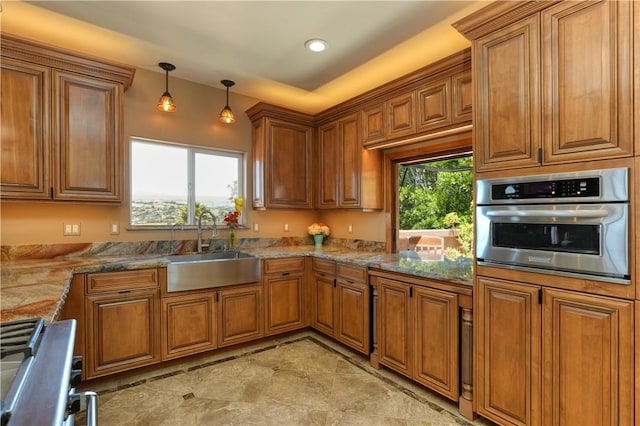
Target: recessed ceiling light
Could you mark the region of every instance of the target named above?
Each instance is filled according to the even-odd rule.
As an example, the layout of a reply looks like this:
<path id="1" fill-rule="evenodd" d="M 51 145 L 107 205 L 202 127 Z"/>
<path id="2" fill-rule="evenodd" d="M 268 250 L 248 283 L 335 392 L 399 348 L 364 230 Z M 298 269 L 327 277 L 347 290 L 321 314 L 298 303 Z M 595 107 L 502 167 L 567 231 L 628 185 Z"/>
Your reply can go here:
<path id="1" fill-rule="evenodd" d="M 307 40 L 304 44 L 307 49 L 313 52 L 321 52 L 327 49 L 328 46 L 327 42 L 321 39 L 309 39 L 311 40 Z"/>

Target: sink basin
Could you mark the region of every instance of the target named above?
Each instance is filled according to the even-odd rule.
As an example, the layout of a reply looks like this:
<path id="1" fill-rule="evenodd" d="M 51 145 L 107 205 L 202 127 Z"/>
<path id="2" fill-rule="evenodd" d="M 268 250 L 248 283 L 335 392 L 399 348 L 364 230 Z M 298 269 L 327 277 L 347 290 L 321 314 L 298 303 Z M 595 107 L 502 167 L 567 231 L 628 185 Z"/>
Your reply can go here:
<path id="1" fill-rule="evenodd" d="M 174 255 L 167 257 L 169 261 L 167 265 L 167 291 L 172 292 L 211 288 L 260 281 L 261 277 L 260 259 L 247 253 L 235 251 L 221 251 L 196 254 Z"/>

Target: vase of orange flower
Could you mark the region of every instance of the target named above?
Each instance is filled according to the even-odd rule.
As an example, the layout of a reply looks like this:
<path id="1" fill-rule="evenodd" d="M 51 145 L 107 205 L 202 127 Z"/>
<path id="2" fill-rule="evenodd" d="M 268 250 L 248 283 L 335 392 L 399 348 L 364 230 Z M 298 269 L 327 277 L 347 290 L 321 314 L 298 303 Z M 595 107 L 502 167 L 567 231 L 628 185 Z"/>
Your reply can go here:
<path id="1" fill-rule="evenodd" d="M 240 214 L 237 210 L 235 211 L 230 211 L 226 213 L 223 220 L 229 228 L 229 232 L 228 245 L 229 249 L 235 249 L 236 246 L 235 229 L 237 229 L 238 223 L 238 219 Z"/>
<path id="2" fill-rule="evenodd" d="M 314 240 L 314 244 L 316 248 L 321 248 L 325 237 L 329 236 L 330 232 L 330 228 L 326 224 L 322 223 L 314 223 L 308 227 L 308 233 L 313 236 Z"/>

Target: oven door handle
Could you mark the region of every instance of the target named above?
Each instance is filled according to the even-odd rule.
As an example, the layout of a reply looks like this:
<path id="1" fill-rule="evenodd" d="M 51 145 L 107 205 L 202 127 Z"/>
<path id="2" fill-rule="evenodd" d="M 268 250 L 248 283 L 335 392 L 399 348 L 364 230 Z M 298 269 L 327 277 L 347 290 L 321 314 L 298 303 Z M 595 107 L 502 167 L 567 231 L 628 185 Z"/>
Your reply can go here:
<path id="1" fill-rule="evenodd" d="M 609 211 L 602 209 L 596 210 L 495 210 L 486 212 L 486 215 L 490 217 L 552 217 L 571 218 L 575 217 L 580 218 L 603 218 L 609 216 Z"/>

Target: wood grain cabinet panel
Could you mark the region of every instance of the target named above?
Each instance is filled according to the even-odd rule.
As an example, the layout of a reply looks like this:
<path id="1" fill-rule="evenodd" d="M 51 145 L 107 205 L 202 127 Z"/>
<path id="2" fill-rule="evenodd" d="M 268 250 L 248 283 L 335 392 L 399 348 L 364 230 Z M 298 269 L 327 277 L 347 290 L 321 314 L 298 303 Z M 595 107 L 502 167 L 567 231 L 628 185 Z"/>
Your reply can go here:
<path id="1" fill-rule="evenodd" d="M 54 198 L 62 200 L 82 200 L 88 198 L 93 200 L 120 201 L 121 195 L 121 162 L 120 131 L 122 86 L 117 83 L 102 81 L 66 72 L 54 71 L 53 76 L 54 96 L 57 102 L 53 112 L 54 164 L 60 165 L 54 176 Z"/>
<path id="2" fill-rule="evenodd" d="M 379 103 L 363 108 L 362 112 L 363 146 L 367 146 L 386 139 L 386 111 L 384 103 Z"/>
<path id="3" fill-rule="evenodd" d="M 540 425 L 540 402 L 541 320 L 541 308 L 538 302 L 540 287 L 495 280 L 479 277 L 474 291 L 476 339 L 476 370 L 475 391 L 478 413 L 500 423 L 523 425 Z"/>
<path id="4" fill-rule="evenodd" d="M 217 343 L 215 305 L 213 292 L 162 298 L 162 359 L 165 360 L 177 358 L 192 354 L 214 349 Z"/>
<path id="5" fill-rule="evenodd" d="M 398 372 L 410 377 L 412 373 L 411 352 L 411 325 L 410 286 L 390 279 L 378 278 L 378 303 L 379 327 L 378 346 L 380 362 Z"/>
<path id="6" fill-rule="evenodd" d="M 263 308 L 262 293 L 262 285 L 250 285 L 240 287 L 227 289 L 218 291 L 216 299 L 218 304 L 217 308 L 218 324 L 218 346 L 225 346 L 257 339 L 264 336 Z"/>
<path id="7" fill-rule="evenodd" d="M 538 165 L 538 150 L 541 146 L 540 115 L 540 84 L 539 80 L 540 52 L 540 20 L 538 15 L 533 15 L 489 34 L 474 41 L 474 67 L 473 76 L 475 80 L 476 93 L 474 109 L 474 162 L 478 170 L 487 170 Z"/>
<path id="8" fill-rule="evenodd" d="M 120 203 L 122 196 L 123 144 L 123 94 L 132 82 L 135 69 L 84 56 L 50 46 L 46 46 L 2 33 L 2 101 L 0 105 L 2 117 L 2 198 L 88 202 Z"/>
<path id="9" fill-rule="evenodd" d="M 309 209 L 313 208 L 313 170 L 312 161 L 314 138 L 314 123 L 312 117 L 286 109 L 260 103 L 246 111 L 252 122 L 252 145 L 254 173 L 253 190 L 253 207 L 257 209 L 280 208 Z"/>
<path id="10" fill-rule="evenodd" d="M 634 423 L 634 317 L 634 302 L 630 301 L 580 294 L 559 290 L 545 289 L 543 305 L 543 413 L 542 424 L 554 424 L 559 425 L 582 424 L 617 425 Z"/>
<path id="11" fill-rule="evenodd" d="M 1 135 L 0 176 L 2 198 L 50 199 L 50 163 L 49 159 L 50 133 L 49 125 L 50 69 L 39 65 L 3 57 L 0 63 L 0 75 L 2 91 L 0 106 L 0 129 Z"/>
<path id="12" fill-rule="evenodd" d="M 371 332 L 370 321 L 371 300 L 370 287 L 367 281 L 367 267 L 337 263 L 336 293 L 337 315 L 335 334 L 336 339 L 356 350 L 364 354 L 369 354 L 371 350 L 370 343 L 372 337 Z"/>
<path id="13" fill-rule="evenodd" d="M 397 95 L 386 102 L 387 116 L 387 138 L 391 139 L 415 134 L 417 129 L 416 120 L 416 92 L 412 91 L 407 93 Z"/>
<path id="14" fill-rule="evenodd" d="M 307 325 L 305 320 L 306 294 L 304 282 L 304 258 L 268 259 L 264 261 L 265 271 L 271 271 L 264 274 L 265 300 L 265 335 L 271 335 L 302 328 Z"/>
<path id="15" fill-rule="evenodd" d="M 457 361 L 459 349 L 459 325 L 458 298 L 457 294 L 427 288 L 415 287 L 413 298 L 414 298 L 415 325 L 414 366 L 414 379 L 428 387 L 434 389 L 454 400 L 458 399 L 460 394 L 459 387 L 459 365 Z"/>
<path id="16" fill-rule="evenodd" d="M 92 378 L 153 364 L 160 361 L 160 320 L 159 289 L 154 289 L 117 293 L 108 293 L 91 295 L 86 297 L 87 332 L 87 358 L 86 362 L 87 378 Z"/>
<path id="17" fill-rule="evenodd" d="M 312 297 L 313 303 L 312 326 L 319 331 L 330 336 L 334 336 L 336 319 L 335 296 L 334 287 L 336 283 L 334 275 L 332 274 L 314 272 L 313 279 L 313 292 Z"/>
<path id="18" fill-rule="evenodd" d="M 632 39 L 634 2 L 624 1 L 602 1 L 598 2 L 564 2 L 542 10 L 542 69 L 544 141 L 543 163 L 553 163 L 628 156 L 633 154 L 633 44 Z"/>
<path id="19" fill-rule="evenodd" d="M 468 70 L 456 74 L 452 76 L 452 120 L 455 122 L 459 122 L 470 121 L 472 118 L 473 100 L 473 88 L 471 72 L 472 71 Z"/>
<path id="20" fill-rule="evenodd" d="M 417 127 L 417 131 L 425 131 L 452 123 L 451 97 L 452 93 L 451 83 L 451 79 L 448 77 L 433 82 L 417 91 L 418 116 Z"/>

